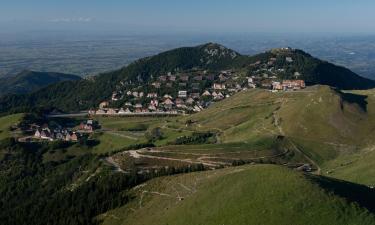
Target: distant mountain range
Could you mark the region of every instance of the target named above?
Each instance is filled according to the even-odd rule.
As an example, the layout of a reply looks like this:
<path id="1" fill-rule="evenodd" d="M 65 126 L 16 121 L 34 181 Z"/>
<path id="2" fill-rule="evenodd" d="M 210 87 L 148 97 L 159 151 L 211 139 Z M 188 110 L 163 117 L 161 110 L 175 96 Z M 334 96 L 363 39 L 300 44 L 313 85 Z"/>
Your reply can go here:
<path id="1" fill-rule="evenodd" d="M 184 73 L 195 69 L 206 70 L 213 73 L 222 70 L 233 70 L 251 77 L 253 72 L 260 72 L 251 69 L 251 65 L 257 64 L 264 65 L 268 65 L 272 60 L 275 68 L 282 72 L 275 74 L 280 79 L 295 79 L 298 73 L 298 79 L 304 79 L 308 85 L 321 84 L 330 86 L 341 89 L 368 89 L 375 88 L 375 81 L 360 76 L 350 70 L 313 57 L 301 50 L 289 49 L 275 49 L 253 56 L 245 56 L 225 47 L 215 43 L 209 43 L 193 47 L 185 47 L 172 50 L 150 57 L 140 59 L 121 69 L 98 75 L 89 79 L 66 79 L 70 81 L 61 82 L 57 84 L 53 84 L 29 94 L 16 95 L 18 94 L 7 95 L 0 98 L 0 112 L 13 111 L 24 111 L 36 106 L 43 106 L 56 107 L 63 110 L 70 111 L 76 111 L 96 107 L 101 101 L 110 99 L 113 93 L 118 90 L 119 86 L 142 86 L 147 82 L 151 82 L 160 76 L 169 73 Z M 16 92 L 19 93 L 26 93 L 26 90 Z M 266 73 L 275 73 L 271 70 Z M 47 82 L 41 83 L 47 85 Z"/>
<path id="2" fill-rule="evenodd" d="M 24 94 L 36 91 L 41 88 L 45 87 L 51 84 L 63 81 L 74 80 L 78 80 L 82 79 L 79 76 L 67 74 L 60 73 L 46 72 L 42 72 L 30 71 L 26 70 L 14 76 L 4 78 L 0 78 L 0 95 L 9 94 Z"/>

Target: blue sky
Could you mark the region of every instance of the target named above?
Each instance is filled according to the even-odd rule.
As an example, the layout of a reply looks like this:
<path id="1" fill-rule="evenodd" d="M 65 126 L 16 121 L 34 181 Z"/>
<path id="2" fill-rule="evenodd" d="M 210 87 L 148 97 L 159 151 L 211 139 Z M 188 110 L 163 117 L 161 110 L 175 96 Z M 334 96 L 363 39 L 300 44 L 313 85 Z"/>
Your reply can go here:
<path id="1" fill-rule="evenodd" d="M 353 32 L 370 33 L 375 31 L 375 0 L 235 0 L 120 0 L 0 0 L 0 26 L 33 29 L 67 29 L 75 27 L 95 29 L 99 30 L 108 27 L 115 29 L 137 28 L 142 29 L 181 31 L 185 30 L 198 31 L 231 31 L 254 32 Z"/>

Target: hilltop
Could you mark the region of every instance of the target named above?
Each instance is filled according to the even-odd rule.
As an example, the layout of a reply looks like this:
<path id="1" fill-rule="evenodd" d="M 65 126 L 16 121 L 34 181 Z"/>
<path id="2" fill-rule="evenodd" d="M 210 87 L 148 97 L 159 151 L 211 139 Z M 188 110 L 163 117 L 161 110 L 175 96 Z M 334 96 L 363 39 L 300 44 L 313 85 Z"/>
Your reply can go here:
<path id="1" fill-rule="evenodd" d="M 363 186 L 322 178 L 316 178 L 294 172 L 278 166 L 266 165 L 257 165 L 223 169 L 218 171 L 202 172 L 155 179 L 136 187 L 131 190 L 133 199 L 125 206 L 105 213 L 98 217 L 105 224 L 125 225 L 168 224 L 182 225 L 193 224 L 234 224 L 238 225 L 253 224 L 334 224 L 374 224 L 374 217 L 362 206 L 370 203 L 373 196 L 368 195 L 369 189 Z M 355 202 L 362 197 L 352 195 L 349 189 L 354 192 L 360 192 L 368 197 L 367 201 Z"/>
<path id="2" fill-rule="evenodd" d="M 17 75 L 3 78 L 0 79 L 0 95 L 11 94 L 24 94 L 36 91 L 51 84 L 57 83 L 63 81 L 69 81 L 78 80 L 82 79 L 79 76 L 68 74 L 48 72 L 40 72 L 25 70 L 18 74 Z"/>
<path id="3" fill-rule="evenodd" d="M 253 56 L 245 56 L 213 42 L 195 47 L 185 47 L 172 50 L 150 57 L 140 59 L 121 69 L 98 75 L 88 79 L 76 81 L 66 81 L 58 84 L 54 84 L 35 92 L 25 95 L 8 95 L 0 98 L 0 112 L 13 111 L 24 111 L 36 106 L 45 106 L 56 107 L 62 110 L 71 111 L 86 110 L 93 107 L 97 107 L 99 103 L 105 100 L 110 100 L 112 95 L 118 92 L 123 92 L 152 83 L 168 73 L 175 74 L 189 74 L 193 71 L 198 72 L 205 72 L 218 75 L 222 70 L 230 70 L 235 77 L 240 77 L 241 83 L 231 83 L 243 85 L 243 80 L 250 76 L 260 76 L 264 78 L 285 79 L 304 79 L 308 85 L 319 84 L 329 85 L 341 89 L 367 89 L 375 87 L 374 81 L 361 77 L 347 69 L 317 59 L 302 51 L 288 48 L 273 50 Z M 201 95 L 204 89 L 197 90 Z"/>

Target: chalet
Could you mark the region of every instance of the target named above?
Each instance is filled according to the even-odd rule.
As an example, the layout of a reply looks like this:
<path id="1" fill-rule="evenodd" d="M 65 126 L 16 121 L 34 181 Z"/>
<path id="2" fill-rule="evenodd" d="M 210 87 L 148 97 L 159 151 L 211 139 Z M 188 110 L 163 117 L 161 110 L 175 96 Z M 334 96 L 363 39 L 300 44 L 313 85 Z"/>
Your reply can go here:
<path id="1" fill-rule="evenodd" d="M 109 106 L 109 102 L 105 101 L 104 101 L 99 104 L 99 108 L 101 109 L 105 108 Z"/>
<path id="2" fill-rule="evenodd" d="M 135 108 L 138 109 L 142 109 L 143 108 L 142 104 L 138 103 L 136 105 L 135 103 Z"/>
<path id="3" fill-rule="evenodd" d="M 147 98 L 157 98 L 158 96 L 158 94 L 156 93 L 148 93 L 147 96 Z"/>
<path id="4" fill-rule="evenodd" d="M 71 141 L 71 134 L 69 133 L 68 132 L 65 136 L 65 141 Z"/>
<path id="5" fill-rule="evenodd" d="M 172 95 L 166 94 L 162 97 L 165 99 L 173 99 L 173 97 L 171 96 Z"/>
<path id="6" fill-rule="evenodd" d="M 144 92 L 140 92 L 139 95 L 140 98 L 144 97 Z"/>
<path id="7" fill-rule="evenodd" d="M 117 114 L 116 110 L 112 108 L 108 109 L 106 114 L 110 115 L 114 115 Z"/>
<path id="8" fill-rule="evenodd" d="M 120 115 L 128 114 L 131 113 L 129 109 L 127 108 L 125 109 L 121 108 L 118 113 Z"/>
<path id="9" fill-rule="evenodd" d="M 159 105 L 159 101 L 155 99 L 154 99 L 150 101 L 150 105 L 152 105 L 156 107 Z"/>
<path id="10" fill-rule="evenodd" d="M 126 94 L 126 95 L 131 96 L 132 94 L 132 92 L 131 91 L 127 91 Z"/>
<path id="11" fill-rule="evenodd" d="M 98 109 L 95 114 L 98 115 L 102 115 L 106 114 L 106 111 L 102 109 Z"/>
<path id="12" fill-rule="evenodd" d="M 160 82 L 153 82 L 152 85 L 153 86 L 158 89 L 158 88 L 162 87 L 161 86 Z"/>
<path id="13" fill-rule="evenodd" d="M 78 142 L 78 134 L 74 132 L 70 135 L 70 141 L 76 142 L 77 140 Z"/>
<path id="14" fill-rule="evenodd" d="M 116 93 L 113 93 L 112 96 L 111 100 L 114 101 L 118 101 L 120 98 L 120 94 Z"/>
<path id="15" fill-rule="evenodd" d="M 194 104 L 195 100 L 193 98 L 189 97 L 186 101 L 186 104 L 190 105 Z"/>
<path id="16" fill-rule="evenodd" d="M 292 57 L 286 57 L 285 60 L 286 62 L 290 63 L 294 62 L 293 61 Z"/>
<path id="17" fill-rule="evenodd" d="M 171 109 L 172 108 L 174 104 L 172 100 L 168 98 L 162 103 L 166 109 Z"/>
<path id="18" fill-rule="evenodd" d="M 200 94 L 198 93 L 191 93 L 190 97 L 194 99 L 199 99 L 200 98 Z"/>
<path id="19" fill-rule="evenodd" d="M 168 78 L 169 81 L 174 81 L 172 82 L 176 81 L 176 76 L 173 75 L 169 75 Z"/>
<path id="20" fill-rule="evenodd" d="M 282 86 L 281 82 L 272 82 L 272 89 L 275 90 L 283 90 L 283 86 Z"/>
<path id="21" fill-rule="evenodd" d="M 184 104 L 184 100 L 180 98 L 178 98 L 175 100 L 175 104 L 178 105 Z"/>
<path id="22" fill-rule="evenodd" d="M 219 77 L 220 82 L 224 82 L 228 79 L 224 74 L 220 74 Z"/>
<path id="23" fill-rule="evenodd" d="M 187 98 L 187 91 L 178 91 L 178 97 L 181 98 Z"/>
<path id="24" fill-rule="evenodd" d="M 219 93 L 218 92 L 216 96 L 214 96 L 214 100 L 220 100 L 224 99 L 224 95 L 220 92 Z"/>
<path id="25" fill-rule="evenodd" d="M 195 76 L 193 79 L 196 81 L 202 81 L 203 79 L 203 77 L 199 75 L 200 76 Z"/>
<path id="26" fill-rule="evenodd" d="M 179 87 L 186 87 L 188 85 L 185 83 L 180 82 L 179 85 Z"/>
<path id="27" fill-rule="evenodd" d="M 54 133 L 52 133 L 48 130 L 42 130 L 40 133 L 40 138 L 43 139 L 51 141 L 54 139 L 53 134 Z"/>
<path id="28" fill-rule="evenodd" d="M 207 90 L 203 92 L 205 93 L 202 94 L 202 96 L 211 96 L 211 93 Z"/>
<path id="29" fill-rule="evenodd" d="M 41 130 L 39 129 L 37 129 L 34 134 L 34 137 L 39 138 L 41 138 Z"/>
<path id="30" fill-rule="evenodd" d="M 185 75 L 181 76 L 178 78 L 182 81 L 187 82 L 189 80 L 189 76 Z"/>
<path id="31" fill-rule="evenodd" d="M 148 108 L 150 111 L 156 111 L 157 109 L 155 105 L 150 104 Z"/>
<path id="32" fill-rule="evenodd" d="M 295 90 L 302 89 L 306 87 L 304 80 L 283 80 L 282 84 L 283 90 Z"/>
<path id="33" fill-rule="evenodd" d="M 135 92 L 132 92 L 132 96 L 136 97 L 137 99 L 139 97 L 139 93 L 137 91 L 133 91 Z"/>
<path id="34" fill-rule="evenodd" d="M 200 89 L 200 83 L 192 83 L 192 88 L 198 90 Z"/>
<path id="35" fill-rule="evenodd" d="M 212 81 L 215 80 L 215 75 L 207 75 L 206 78 L 206 80 Z"/>
<path id="36" fill-rule="evenodd" d="M 59 132 L 55 134 L 55 138 L 58 140 L 64 140 L 64 135 L 61 133 Z"/>
<path id="37" fill-rule="evenodd" d="M 167 81 L 167 77 L 165 76 L 161 76 L 160 75 L 159 80 L 163 82 Z"/>
<path id="38" fill-rule="evenodd" d="M 225 84 L 214 83 L 213 85 L 213 89 L 216 90 L 225 90 L 226 88 Z"/>

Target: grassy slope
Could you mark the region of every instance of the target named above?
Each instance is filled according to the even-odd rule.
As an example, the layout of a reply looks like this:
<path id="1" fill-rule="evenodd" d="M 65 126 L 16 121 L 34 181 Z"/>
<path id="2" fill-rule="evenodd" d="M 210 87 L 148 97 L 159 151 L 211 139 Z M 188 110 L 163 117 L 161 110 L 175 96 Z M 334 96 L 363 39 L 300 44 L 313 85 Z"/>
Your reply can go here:
<path id="1" fill-rule="evenodd" d="M 11 126 L 16 124 L 22 120 L 23 114 L 15 114 L 7 116 L 1 117 L 0 118 L 0 140 L 11 136 L 11 133 L 9 129 Z"/>
<path id="2" fill-rule="evenodd" d="M 136 197 L 129 205 L 109 212 L 101 216 L 104 220 L 103 224 L 136 225 L 147 224 L 162 225 L 171 224 L 175 225 L 192 224 L 214 225 L 219 224 L 233 224 L 237 225 L 246 224 L 315 224 L 374 224 L 374 217 L 364 209 L 349 203 L 342 198 L 327 192 L 321 188 L 317 184 L 300 173 L 294 172 L 283 167 L 266 165 L 257 165 L 232 168 L 227 169 L 161 178 L 155 179 L 133 190 Z M 179 196 L 185 198 L 179 201 Z"/>
<path id="3" fill-rule="evenodd" d="M 190 129 L 207 130 L 216 130 L 220 135 L 219 140 L 224 143 L 237 142 L 252 142 L 267 137 L 271 137 L 282 134 L 286 136 L 303 152 L 321 166 L 324 172 L 336 170 L 329 175 L 365 184 L 374 184 L 375 180 L 366 175 L 375 174 L 375 169 L 371 169 L 371 162 L 369 158 L 374 157 L 372 151 L 375 145 L 373 137 L 375 133 L 375 90 L 359 91 L 352 92 L 357 96 L 344 96 L 326 86 L 315 86 L 300 92 L 273 93 L 261 90 L 250 90 L 241 92 L 230 98 L 215 104 L 205 111 L 186 118 L 196 122 Z M 360 158 L 353 163 L 349 163 L 352 166 L 339 166 L 354 161 L 350 158 Z M 366 96 L 363 99 L 360 95 Z"/>

